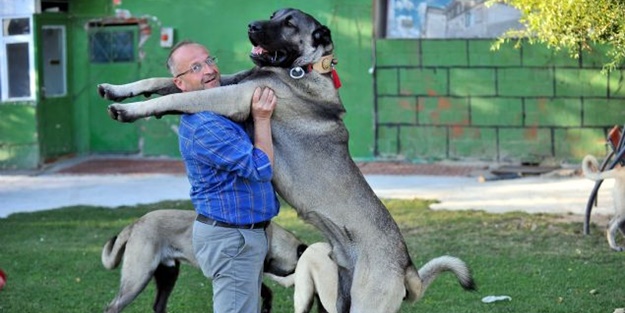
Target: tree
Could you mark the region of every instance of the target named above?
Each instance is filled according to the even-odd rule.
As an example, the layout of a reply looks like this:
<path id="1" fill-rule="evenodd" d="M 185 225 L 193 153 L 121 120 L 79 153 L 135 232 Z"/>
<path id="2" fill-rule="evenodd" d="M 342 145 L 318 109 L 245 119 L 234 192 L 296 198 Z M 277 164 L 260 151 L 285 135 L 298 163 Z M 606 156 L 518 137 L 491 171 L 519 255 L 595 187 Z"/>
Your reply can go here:
<path id="1" fill-rule="evenodd" d="M 605 45 L 607 61 L 604 65 L 604 70 L 611 71 L 625 62 L 625 0 L 487 0 L 487 6 L 496 3 L 503 3 L 516 8 L 521 12 L 520 22 L 525 25 L 525 29 L 508 31 L 493 44 L 493 49 L 498 49 L 504 43 L 517 38 L 516 48 L 520 45 L 522 39 L 526 39 L 530 44 L 541 43 L 554 50 L 567 50 L 571 57 L 578 58 L 580 53 L 585 50 L 590 52 L 597 45 Z"/>

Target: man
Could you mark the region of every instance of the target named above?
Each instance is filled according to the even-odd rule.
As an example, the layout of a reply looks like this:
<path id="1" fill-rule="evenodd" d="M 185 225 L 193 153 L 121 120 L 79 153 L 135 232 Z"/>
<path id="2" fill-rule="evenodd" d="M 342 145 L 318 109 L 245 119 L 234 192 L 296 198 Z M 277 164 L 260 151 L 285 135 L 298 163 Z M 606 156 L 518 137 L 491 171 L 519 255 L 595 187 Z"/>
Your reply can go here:
<path id="1" fill-rule="evenodd" d="M 198 262 L 205 276 L 213 280 L 213 312 L 259 313 L 263 263 L 268 249 L 268 241 L 264 230 L 271 218 L 278 214 L 279 203 L 271 183 L 273 158 L 273 146 L 270 121 L 276 101 L 273 91 L 256 89 L 251 101 L 254 129 L 253 143 L 242 126 L 224 117 L 208 112 L 181 115 L 179 129 L 179 145 L 191 186 L 191 199 L 198 215 L 193 227 L 193 245 Z M 184 92 L 220 87 L 220 73 L 215 60 L 204 46 L 193 42 L 185 41 L 176 45 L 170 53 L 167 65 L 174 78 L 175 85 Z"/>

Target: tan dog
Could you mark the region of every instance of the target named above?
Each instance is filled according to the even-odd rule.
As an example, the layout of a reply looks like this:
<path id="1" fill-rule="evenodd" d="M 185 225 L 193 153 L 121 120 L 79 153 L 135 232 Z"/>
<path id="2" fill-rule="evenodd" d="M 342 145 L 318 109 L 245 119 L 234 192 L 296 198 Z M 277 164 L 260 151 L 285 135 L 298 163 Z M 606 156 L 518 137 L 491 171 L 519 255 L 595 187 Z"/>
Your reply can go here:
<path id="1" fill-rule="evenodd" d="M 133 223 L 125 227 L 119 234 L 108 241 L 103 247 L 101 259 L 105 269 L 115 269 L 123 259 L 119 292 L 106 309 L 107 313 L 120 312 L 140 294 L 153 277 L 155 281 L 157 293 L 153 308 L 154 312 L 166 312 L 167 301 L 175 285 L 179 272 L 180 263 L 184 262 L 198 268 L 192 245 L 192 226 L 197 214 L 190 210 L 156 210 L 146 214 Z M 267 227 L 267 232 L 269 243 L 269 249 L 265 262 L 264 271 L 282 276 L 288 275 L 294 272 L 299 257 L 306 247 L 303 243 L 292 234 L 274 222 Z M 264 285 L 263 304 L 263 312 L 271 312 L 271 291 Z"/>
<path id="2" fill-rule="evenodd" d="M 618 167 L 611 170 L 600 172 L 599 169 L 599 164 L 596 158 L 590 154 L 584 157 L 582 164 L 582 170 L 585 177 L 596 181 L 606 179 L 614 179 L 614 185 L 612 193 L 613 197 L 615 214 L 610 221 L 606 233 L 607 240 L 611 248 L 616 251 L 625 251 L 623 247 L 617 245 L 615 238 L 618 229 L 625 236 L 625 228 L 623 223 L 625 220 L 625 167 Z"/>
<path id="3" fill-rule="evenodd" d="M 294 286 L 294 313 L 306 313 L 310 311 L 315 299 L 318 298 L 318 306 L 321 306 L 320 312 L 337 313 L 337 309 L 336 305 L 338 294 L 338 268 L 335 262 L 331 258 L 332 247 L 327 243 L 323 242 L 319 242 L 310 245 L 302 254 L 299 260 L 294 273 L 288 276 L 284 277 L 277 276 L 270 273 L 264 275 L 285 287 Z M 440 272 L 447 271 L 452 271 L 458 278 L 469 275 L 461 270 L 467 267 L 462 260 L 454 257 L 442 256 L 431 260 L 422 267 L 418 272 L 424 284 L 423 290 L 429 285 Z M 464 282 L 460 279 L 458 279 L 461 285 Z"/>

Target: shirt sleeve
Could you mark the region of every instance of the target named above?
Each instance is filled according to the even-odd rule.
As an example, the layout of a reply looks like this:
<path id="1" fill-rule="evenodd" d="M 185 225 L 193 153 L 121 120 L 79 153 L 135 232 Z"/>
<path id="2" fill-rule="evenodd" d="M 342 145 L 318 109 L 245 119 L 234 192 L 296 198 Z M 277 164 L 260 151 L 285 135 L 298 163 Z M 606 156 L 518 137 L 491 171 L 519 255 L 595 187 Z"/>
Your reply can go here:
<path id="1" fill-rule="evenodd" d="M 195 130 L 193 136 L 193 154 L 196 159 L 208 165 L 220 170 L 234 172 L 239 176 L 255 181 L 269 181 L 272 177 L 272 169 L 270 161 L 267 155 L 261 150 L 254 147 L 246 133 L 237 125 L 230 121 L 222 120 L 221 116 L 201 124 Z"/>

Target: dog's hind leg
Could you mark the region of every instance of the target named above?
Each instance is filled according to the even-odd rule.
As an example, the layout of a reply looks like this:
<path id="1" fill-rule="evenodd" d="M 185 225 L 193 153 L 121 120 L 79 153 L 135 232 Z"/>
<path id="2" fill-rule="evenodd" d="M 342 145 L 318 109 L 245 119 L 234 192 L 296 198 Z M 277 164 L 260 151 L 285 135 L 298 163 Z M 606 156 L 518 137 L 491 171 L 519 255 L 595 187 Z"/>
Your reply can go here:
<path id="1" fill-rule="evenodd" d="M 617 215 L 610 220 L 608 229 L 606 230 L 606 234 L 607 240 L 611 248 L 616 251 L 620 252 L 625 250 L 624 248 L 616 244 L 616 235 L 617 231 L 621 230 L 622 232 L 623 223 L 625 219 L 625 215 Z"/>
<path id="2" fill-rule="evenodd" d="M 157 292 L 154 304 L 153 309 L 155 313 L 165 313 L 166 311 L 168 299 L 170 295 L 174 288 L 179 274 L 180 262 L 176 261 L 174 266 L 168 266 L 161 264 L 159 264 L 154 273 L 154 277 L 156 285 Z"/>
<path id="3" fill-rule="evenodd" d="M 271 289 L 264 283 L 262 283 L 261 286 L 261 297 L 262 301 L 261 308 L 261 313 L 271 313 L 272 309 L 273 297 L 273 293 Z"/>
<path id="4" fill-rule="evenodd" d="M 298 276 L 297 282 L 294 286 L 294 293 L 293 297 L 294 307 L 294 313 L 306 313 L 310 312 L 315 298 L 315 285 L 313 281 L 310 276 L 310 273 L 302 273 L 296 272 L 297 278 Z M 321 306 L 321 302 L 318 302 L 318 305 Z"/>
<path id="5" fill-rule="evenodd" d="M 315 297 L 317 305 L 317 312 L 320 313 L 327 313 L 334 312 L 336 308 L 334 308 L 326 309 L 321 300 L 319 295 L 315 295 Z"/>
<path id="6" fill-rule="evenodd" d="M 104 312 L 107 313 L 117 313 L 122 311 L 127 305 L 133 301 L 146 286 L 152 277 L 152 273 L 146 273 L 147 275 L 141 275 L 142 279 L 134 278 L 137 280 L 123 280 L 121 283 L 120 289 L 117 295 L 110 303 L 107 307 Z"/>

